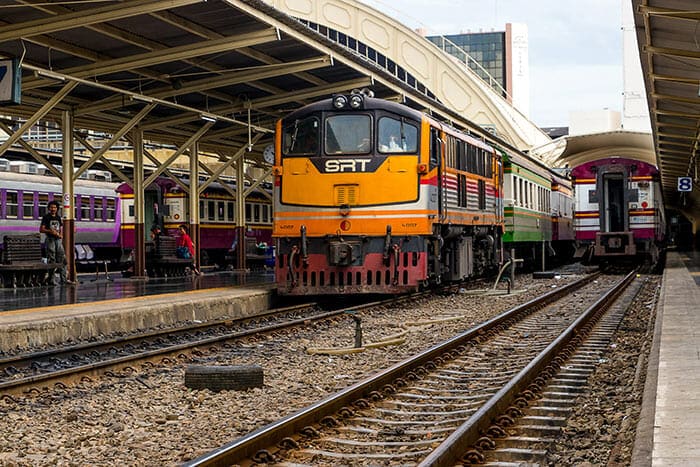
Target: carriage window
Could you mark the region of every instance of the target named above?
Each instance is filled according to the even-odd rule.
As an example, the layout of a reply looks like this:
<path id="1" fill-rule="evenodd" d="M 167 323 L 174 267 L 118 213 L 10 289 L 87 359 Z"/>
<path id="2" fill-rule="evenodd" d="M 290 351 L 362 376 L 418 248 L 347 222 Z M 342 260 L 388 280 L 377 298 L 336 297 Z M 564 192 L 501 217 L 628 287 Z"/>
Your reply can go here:
<path id="1" fill-rule="evenodd" d="M 286 126 L 283 130 L 283 152 L 287 155 L 314 155 L 318 154 L 319 138 L 319 120 L 315 117 L 308 117 L 302 120 L 298 120 Z"/>
<path id="2" fill-rule="evenodd" d="M 204 201 L 200 200 L 199 203 L 199 216 L 200 220 L 204 220 L 206 217 L 205 205 Z"/>
<path id="3" fill-rule="evenodd" d="M 251 222 L 252 218 L 252 209 L 250 204 L 248 203 L 246 203 L 245 208 L 245 217 L 246 223 L 247 223 Z"/>
<path id="4" fill-rule="evenodd" d="M 101 197 L 95 197 L 94 200 L 94 220 L 97 221 L 102 221 L 104 216 L 103 217 L 104 209 L 103 205 L 104 199 Z"/>
<path id="5" fill-rule="evenodd" d="M 518 205 L 522 207 L 526 206 L 525 205 L 525 194 L 524 190 L 523 181 L 522 179 L 518 178 L 518 183 L 519 187 L 518 194 L 519 194 L 518 201 Z"/>
<path id="6" fill-rule="evenodd" d="M 90 220 L 90 197 L 84 196 L 80 196 L 81 202 L 81 206 L 80 210 L 81 214 L 81 220 L 85 221 Z"/>
<path id="7" fill-rule="evenodd" d="M 227 211 L 227 220 L 230 221 L 235 221 L 234 212 L 234 203 L 232 202 L 228 202 L 226 203 Z"/>
<path id="8" fill-rule="evenodd" d="M 218 203 L 217 201 L 217 220 L 221 221 L 225 221 L 225 204 L 223 201 L 219 201 Z"/>
<path id="9" fill-rule="evenodd" d="M 30 219 L 34 218 L 33 212 L 34 202 L 34 192 L 23 192 L 22 201 L 23 199 L 23 205 L 22 209 L 23 213 L 23 219 Z"/>
<path id="10" fill-rule="evenodd" d="M 325 124 L 325 134 L 324 149 L 327 154 L 368 153 L 371 147 L 371 119 L 369 115 L 335 115 L 327 118 Z"/>
<path id="11" fill-rule="evenodd" d="M 417 152 L 418 130 L 416 126 L 409 124 L 404 120 L 387 117 L 381 117 L 378 122 L 379 148 L 380 152 L 408 152 L 413 153 Z"/>
<path id="12" fill-rule="evenodd" d="M 115 204 L 115 199 L 113 198 L 107 198 L 107 205 L 106 209 L 107 219 L 109 221 L 115 221 L 115 211 L 116 213 Z"/>
<path id="13" fill-rule="evenodd" d="M 39 193 L 38 197 L 39 209 L 39 216 L 40 218 L 44 216 L 48 211 L 47 210 L 47 205 L 49 200 L 49 196 L 48 193 Z"/>
<path id="14" fill-rule="evenodd" d="M 62 216 L 63 203 L 62 202 L 62 195 L 59 193 L 54 193 L 52 199 L 53 200 L 58 202 L 59 204 L 59 208 L 57 214 L 58 216 Z"/>
<path id="15" fill-rule="evenodd" d="M 262 208 L 262 222 L 264 223 L 268 223 L 270 222 L 269 207 L 268 205 L 263 205 Z"/>
<path id="16" fill-rule="evenodd" d="M 216 220 L 216 213 L 215 202 L 213 201 L 208 201 L 207 204 L 207 220 L 212 221 Z"/>
<path id="17" fill-rule="evenodd" d="M 253 207 L 253 221 L 257 223 L 259 223 L 261 219 L 260 214 L 260 207 L 262 207 L 258 204 L 254 204 Z"/>
<path id="18" fill-rule="evenodd" d="M 18 215 L 18 193 L 16 192 L 6 191 L 6 218 L 16 218 Z"/>

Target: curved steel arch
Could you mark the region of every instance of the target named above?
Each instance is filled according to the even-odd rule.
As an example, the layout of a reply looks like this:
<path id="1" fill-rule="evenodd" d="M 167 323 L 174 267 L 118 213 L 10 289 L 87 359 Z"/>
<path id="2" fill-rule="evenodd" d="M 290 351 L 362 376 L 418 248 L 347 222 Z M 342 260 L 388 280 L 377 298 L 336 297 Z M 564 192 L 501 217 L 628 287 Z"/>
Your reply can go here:
<path id="1" fill-rule="evenodd" d="M 397 63 L 414 76 L 434 94 L 440 102 L 471 121 L 485 127 L 495 127 L 499 136 L 513 145 L 524 150 L 547 143 L 549 137 L 493 90 L 474 73 L 409 28 L 368 6 L 353 0 L 326 0 L 322 2 L 311 0 L 263 0 L 276 9 L 293 17 L 319 24 L 338 31 L 363 43 Z"/>

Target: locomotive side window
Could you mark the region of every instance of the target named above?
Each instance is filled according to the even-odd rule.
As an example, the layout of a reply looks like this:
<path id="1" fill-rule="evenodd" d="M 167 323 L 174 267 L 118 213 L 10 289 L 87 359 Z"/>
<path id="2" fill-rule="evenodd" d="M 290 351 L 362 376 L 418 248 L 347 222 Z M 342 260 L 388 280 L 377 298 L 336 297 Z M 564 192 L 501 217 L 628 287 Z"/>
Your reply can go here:
<path id="1" fill-rule="evenodd" d="M 430 128 L 430 135 L 431 136 L 430 143 L 430 165 L 432 169 L 440 164 L 440 136 L 438 130 L 435 128 Z"/>
<path id="2" fill-rule="evenodd" d="M 378 122 L 378 142 L 380 152 L 387 152 L 391 153 L 400 152 L 406 152 L 413 153 L 417 152 L 418 128 L 408 123 L 403 119 L 399 119 L 388 117 L 381 117 Z"/>
<path id="3" fill-rule="evenodd" d="M 302 120 L 298 120 L 283 129 L 282 142 L 282 149 L 284 154 L 301 156 L 306 155 L 314 155 L 318 154 L 319 140 L 319 120 L 315 117 L 308 117 Z"/>
<path id="4" fill-rule="evenodd" d="M 324 150 L 326 154 L 367 153 L 371 150 L 371 119 L 369 115 L 335 115 L 326 118 L 325 125 L 325 131 Z"/>

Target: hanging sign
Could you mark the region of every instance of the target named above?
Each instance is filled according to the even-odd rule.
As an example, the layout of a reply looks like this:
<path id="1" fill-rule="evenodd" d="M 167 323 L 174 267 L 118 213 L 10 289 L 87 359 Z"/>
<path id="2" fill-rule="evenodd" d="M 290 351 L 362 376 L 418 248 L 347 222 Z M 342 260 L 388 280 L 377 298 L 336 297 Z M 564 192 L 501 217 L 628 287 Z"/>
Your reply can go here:
<path id="1" fill-rule="evenodd" d="M 8 105 L 11 104 L 20 104 L 21 96 L 21 68 L 17 59 L 0 59 L 0 104 Z"/>
<path id="2" fill-rule="evenodd" d="M 682 192 L 691 192 L 692 190 L 692 177 L 678 177 L 678 180 L 677 191 Z"/>

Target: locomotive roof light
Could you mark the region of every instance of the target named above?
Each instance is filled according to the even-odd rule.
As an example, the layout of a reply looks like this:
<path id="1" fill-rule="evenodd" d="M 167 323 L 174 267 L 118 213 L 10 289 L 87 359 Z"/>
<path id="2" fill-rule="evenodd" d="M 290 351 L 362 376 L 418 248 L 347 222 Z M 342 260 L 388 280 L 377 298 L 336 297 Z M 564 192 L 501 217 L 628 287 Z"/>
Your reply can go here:
<path id="1" fill-rule="evenodd" d="M 343 95 L 338 95 L 333 97 L 333 105 L 336 109 L 340 109 L 344 108 L 347 104 L 348 103 L 347 98 Z"/>
<path id="2" fill-rule="evenodd" d="M 363 103 L 363 99 L 361 95 L 357 94 L 350 96 L 350 107 L 354 109 L 359 109 L 362 107 Z"/>

